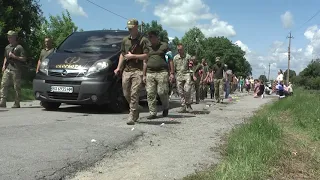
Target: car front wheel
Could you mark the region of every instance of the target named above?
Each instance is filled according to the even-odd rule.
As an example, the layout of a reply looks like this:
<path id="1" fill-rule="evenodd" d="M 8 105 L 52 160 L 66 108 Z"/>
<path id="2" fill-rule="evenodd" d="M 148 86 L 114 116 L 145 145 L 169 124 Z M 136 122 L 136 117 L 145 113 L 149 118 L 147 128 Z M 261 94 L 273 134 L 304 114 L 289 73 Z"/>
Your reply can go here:
<path id="1" fill-rule="evenodd" d="M 48 111 L 53 111 L 58 110 L 61 104 L 62 103 L 51 102 L 47 102 L 41 101 L 41 103 L 40 103 L 42 107 L 43 107 Z"/>

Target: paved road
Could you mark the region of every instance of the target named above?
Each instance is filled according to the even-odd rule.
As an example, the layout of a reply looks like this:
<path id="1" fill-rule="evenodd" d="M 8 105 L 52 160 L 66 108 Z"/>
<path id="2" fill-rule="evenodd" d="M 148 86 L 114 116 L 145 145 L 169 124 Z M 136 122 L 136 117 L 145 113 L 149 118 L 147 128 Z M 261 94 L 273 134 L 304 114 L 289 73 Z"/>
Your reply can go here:
<path id="1" fill-rule="evenodd" d="M 25 180 L 42 179 L 58 179 L 69 173 L 87 166 L 103 158 L 106 153 L 115 151 L 123 146 L 127 145 L 143 133 L 137 130 L 131 131 L 131 127 L 128 127 L 125 123 L 125 119 L 126 115 L 122 114 L 118 115 L 110 114 L 96 114 L 91 110 L 87 111 L 78 107 L 67 106 L 62 108 L 61 112 L 49 112 L 45 111 L 39 106 L 39 102 L 27 102 L 22 104 L 22 109 L 0 109 L 0 180 L 12 180 L 21 179 Z M 97 142 L 92 142 L 93 138 Z"/>

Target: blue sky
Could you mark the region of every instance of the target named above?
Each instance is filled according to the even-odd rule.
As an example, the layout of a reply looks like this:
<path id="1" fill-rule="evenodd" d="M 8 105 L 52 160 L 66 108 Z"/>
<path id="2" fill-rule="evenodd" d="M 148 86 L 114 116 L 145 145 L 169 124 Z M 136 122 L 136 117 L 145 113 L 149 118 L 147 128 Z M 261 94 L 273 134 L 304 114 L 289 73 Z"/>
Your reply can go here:
<path id="1" fill-rule="evenodd" d="M 271 63 L 271 77 L 275 76 L 277 69 L 287 69 L 287 52 L 288 41 L 286 37 L 291 29 L 294 37 L 292 41 L 292 69 L 300 72 L 308 63 L 313 58 L 320 56 L 320 14 L 304 25 L 304 23 L 320 10 L 320 0 L 272 0 L 265 1 L 251 0 L 218 0 L 128 0 L 119 0 L 115 1 L 99 0 L 90 0 L 93 2 L 122 16 L 129 18 L 134 18 L 148 22 L 155 20 L 159 21 L 168 32 L 170 37 L 182 37 L 185 31 L 194 26 L 198 27 L 203 31 L 206 36 L 226 36 L 247 52 L 246 56 L 253 68 L 253 75 L 258 76 L 268 71 L 268 64 Z M 92 4 L 85 0 L 41 0 L 43 12 L 45 16 L 61 14 L 64 9 L 68 9 L 76 25 L 86 30 L 109 28 L 116 29 L 124 29 L 126 25 L 126 20 L 110 13 Z"/>

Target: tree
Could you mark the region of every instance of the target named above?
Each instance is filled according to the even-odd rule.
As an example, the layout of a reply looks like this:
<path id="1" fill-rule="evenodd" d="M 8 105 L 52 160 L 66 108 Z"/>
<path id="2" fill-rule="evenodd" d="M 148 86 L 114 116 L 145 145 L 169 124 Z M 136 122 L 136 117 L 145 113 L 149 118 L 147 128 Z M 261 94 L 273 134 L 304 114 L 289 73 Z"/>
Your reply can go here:
<path id="1" fill-rule="evenodd" d="M 56 47 L 58 45 L 63 41 L 72 33 L 78 30 L 78 28 L 73 21 L 68 11 L 64 12 L 63 12 L 61 16 L 60 15 L 54 16 L 50 15 L 49 20 L 45 20 L 44 23 L 43 23 L 39 33 L 39 37 L 40 35 L 42 40 L 46 36 L 48 36 L 53 38 L 53 42 Z"/>
<path id="2" fill-rule="evenodd" d="M 298 76 L 294 77 L 294 81 L 293 82 L 308 89 L 312 89 L 319 90 L 320 88 L 320 59 L 315 59 L 317 60 L 312 60 L 304 70 L 300 72 Z"/>
<path id="3" fill-rule="evenodd" d="M 289 79 L 291 79 L 295 77 L 296 76 L 296 72 L 295 71 L 290 69 L 289 72 Z M 287 69 L 284 73 L 284 77 L 286 80 L 287 76 L 287 71 L 288 71 Z"/>
<path id="4" fill-rule="evenodd" d="M 266 76 L 264 75 L 260 75 L 259 79 L 263 81 L 263 82 L 267 82 L 268 80 Z"/>
<path id="5" fill-rule="evenodd" d="M 164 42 L 168 43 L 169 41 L 168 35 L 167 31 L 163 29 L 162 25 L 157 22 L 158 21 L 153 20 L 149 23 L 145 23 L 139 26 L 140 29 L 142 25 L 143 32 L 147 32 L 151 30 L 155 30 L 159 32 L 159 36 L 161 41 Z"/>
<path id="6" fill-rule="evenodd" d="M 43 19 L 42 12 L 39 5 L 38 0 L 0 0 L 0 54 L 3 54 L 4 48 L 8 43 L 6 36 L 7 31 L 11 30 L 15 30 L 19 33 L 20 43 L 23 45 L 27 52 L 28 60 L 33 59 L 33 55 L 39 52 L 38 48 L 38 39 L 35 30 L 40 28 Z M 1 61 L 1 65 L 3 61 L 1 57 L 0 63 Z"/>
<path id="7" fill-rule="evenodd" d="M 193 55 L 201 56 L 202 52 L 202 45 L 205 39 L 205 37 L 201 30 L 199 28 L 195 27 L 193 28 L 192 28 L 184 34 L 184 35 L 181 40 L 182 44 L 183 42 L 184 47 L 188 54 Z"/>

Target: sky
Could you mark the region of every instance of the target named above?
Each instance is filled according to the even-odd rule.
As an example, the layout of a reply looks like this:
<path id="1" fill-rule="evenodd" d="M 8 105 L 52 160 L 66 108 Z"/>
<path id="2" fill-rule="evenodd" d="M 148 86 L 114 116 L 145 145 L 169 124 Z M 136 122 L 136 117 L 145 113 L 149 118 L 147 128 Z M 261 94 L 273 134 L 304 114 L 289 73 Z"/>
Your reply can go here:
<path id="1" fill-rule="evenodd" d="M 103 0 L 88 0 L 104 8 L 113 12 L 113 14 L 96 6 L 86 0 L 40 0 L 42 10 L 45 16 L 54 15 L 60 15 L 63 11 L 68 10 L 73 20 L 78 27 L 85 30 L 108 29 L 125 29 L 127 20 L 125 19 L 135 18 L 141 21 L 148 22 L 155 20 L 162 24 L 171 38 L 176 36 L 180 38 L 192 27 L 196 27 L 200 28 L 206 37 L 224 36 L 227 37 L 234 43 L 241 47 L 246 53 L 246 58 L 251 64 L 253 71 L 253 76 L 257 78 L 264 73 L 268 77 L 269 63 L 270 65 L 270 79 L 275 78 L 278 69 L 286 70 L 288 67 L 288 55 L 289 33 L 291 30 L 293 38 L 291 41 L 291 60 L 290 68 L 299 73 L 306 67 L 311 60 L 320 56 L 320 0 L 270 0 L 266 1 L 250 0 L 167 0 L 119 0 L 115 1 Z M 121 16 L 114 15 L 115 13 Z"/>

